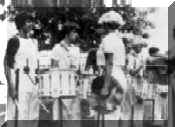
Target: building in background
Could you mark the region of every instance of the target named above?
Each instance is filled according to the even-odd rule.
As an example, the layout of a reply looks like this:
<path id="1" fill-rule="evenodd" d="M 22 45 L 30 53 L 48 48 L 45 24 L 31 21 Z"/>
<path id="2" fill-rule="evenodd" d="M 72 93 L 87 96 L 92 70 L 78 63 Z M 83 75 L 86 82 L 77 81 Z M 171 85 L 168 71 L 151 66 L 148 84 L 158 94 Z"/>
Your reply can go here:
<path id="1" fill-rule="evenodd" d="M 132 0 L 12 0 L 12 4 L 16 7 L 25 7 L 29 6 L 34 7 L 104 7 L 104 6 L 108 7 L 112 7 L 121 6 L 130 5 L 132 4 Z M 2 1 L 4 0 L 0 0 Z"/>
<path id="2" fill-rule="evenodd" d="M 19 7 L 28 6 L 31 1 L 32 0 L 11 0 L 11 4 L 15 7 Z"/>
<path id="3" fill-rule="evenodd" d="M 12 5 L 15 7 L 53 7 L 57 6 L 57 0 L 12 0 Z"/>
<path id="4" fill-rule="evenodd" d="M 57 5 L 57 0 L 28 0 L 33 2 L 31 2 L 33 7 L 56 7 Z"/>
<path id="5" fill-rule="evenodd" d="M 105 0 L 57 0 L 57 6 L 60 7 L 99 7 L 103 6 L 103 1 Z"/>
<path id="6" fill-rule="evenodd" d="M 12 0 L 12 5 L 14 5 L 16 7 L 100 7 L 104 6 L 104 0 Z"/>
<path id="7" fill-rule="evenodd" d="M 21 7 L 31 6 L 32 4 L 32 0 L 16 0 L 16 6 Z"/>
<path id="8" fill-rule="evenodd" d="M 96 5 L 92 7 L 103 7 L 104 5 L 104 0 L 91 0 L 94 1 L 94 5 Z"/>
<path id="9" fill-rule="evenodd" d="M 113 7 L 117 6 L 121 6 L 122 8 L 122 6 L 131 5 L 132 4 L 132 0 L 112 0 L 112 5 Z"/>
<path id="10" fill-rule="evenodd" d="M 83 0 L 58 0 L 59 2 L 60 3 L 56 5 L 59 7 L 81 7 Z M 58 2 L 57 1 L 57 3 L 58 3 Z"/>
<path id="11" fill-rule="evenodd" d="M 117 3 L 119 5 L 123 6 L 127 5 L 131 5 L 132 1 L 133 0 L 118 0 Z"/>
<path id="12" fill-rule="evenodd" d="M 132 0 L 103 0 L 103 5 L 104 3 L 105 7 L 115 7 L 120 6 L 123 7 L 121 6 L 131 5 L 132 4 Z"/>

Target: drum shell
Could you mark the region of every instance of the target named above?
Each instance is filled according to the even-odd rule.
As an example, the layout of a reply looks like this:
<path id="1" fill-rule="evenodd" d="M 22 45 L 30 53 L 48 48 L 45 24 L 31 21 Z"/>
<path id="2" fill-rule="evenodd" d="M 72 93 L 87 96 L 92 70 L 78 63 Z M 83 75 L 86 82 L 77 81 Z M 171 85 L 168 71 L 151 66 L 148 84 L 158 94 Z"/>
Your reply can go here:
<path id="1" fill-rule="evenodd" d="M 64 96 L 69 95 L 75 95 L 76 93 L 77 78 L 77 74 L 72 70 L 62 70 L 56 69 L 54 70 L 50 70 L 44 73 L 40 74 L 39 75 L 39 96 L 50 96 L 55 98 L 64 95 Z"/>

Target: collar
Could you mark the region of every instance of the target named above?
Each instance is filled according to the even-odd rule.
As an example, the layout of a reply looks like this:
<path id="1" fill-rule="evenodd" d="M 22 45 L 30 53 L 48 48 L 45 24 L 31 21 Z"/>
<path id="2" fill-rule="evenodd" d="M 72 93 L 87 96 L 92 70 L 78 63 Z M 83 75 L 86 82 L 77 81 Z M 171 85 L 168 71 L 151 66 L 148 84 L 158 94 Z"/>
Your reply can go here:
<path id="1" fill-rule="evenodd" d="M 69 44 L 66 43 L 65 40 L 62 40 L 60 43 L 61 48 L 62 47 L 67 51 L 69 51 Z"/>

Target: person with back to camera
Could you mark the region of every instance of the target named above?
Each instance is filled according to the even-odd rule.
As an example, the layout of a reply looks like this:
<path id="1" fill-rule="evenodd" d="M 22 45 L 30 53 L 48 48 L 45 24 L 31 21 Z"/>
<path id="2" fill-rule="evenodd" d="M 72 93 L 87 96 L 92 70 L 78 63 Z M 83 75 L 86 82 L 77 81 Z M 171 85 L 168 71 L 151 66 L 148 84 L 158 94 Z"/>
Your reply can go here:
<path id="1" fill-rule="evenodd" d="M 118 113 L 115 112 L 113 116 L 109 117 L 108 120 L 130 120 L 130 115 L 127 115 L 126 112 L 128 111 L 127 108 L 128 103 L 127 98 L 128 98 L 127 94 L 128 88 L 124 71 L 126 63 L 125 64 L 126 58 L 126 49 L 122 39 L 122 35 L 119 31 L 120 28 L 123 24 L 124 26 L 124 21 L 121 15 L 118 13 L 114 11 L 110 11 L 102 15 L 98 22 L 107 32 L 107 33 L 103 38 L 101 42 L 100 46 L 99 46 L 104 53 L 104 56 L 108 54 L 112 59 L 112 63 L 111 75 L 120 85 L 123 90 L 122 99 L 121 98 L 120 110 L 118 107 Z M 110 86 L 109 79 L 110 79 L 108 75 L 105 79 L 104 84 L 101 90 L 100 91 L 101 96 L 106 96 L 110 94 L 109 87 Z M 105 66 L 111 66 L 109 63 L 111 63 L 106 61 Z M 125 125 L 129 122 L 124 122 L 126 123 L 122 123 L 125 127 L 129 125 Z"/>

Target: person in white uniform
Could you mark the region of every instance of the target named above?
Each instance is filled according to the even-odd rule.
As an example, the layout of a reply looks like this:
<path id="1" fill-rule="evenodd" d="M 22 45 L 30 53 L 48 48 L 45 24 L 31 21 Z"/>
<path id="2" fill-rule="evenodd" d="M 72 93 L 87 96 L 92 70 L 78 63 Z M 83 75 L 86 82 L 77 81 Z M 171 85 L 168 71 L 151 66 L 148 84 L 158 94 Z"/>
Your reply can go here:
<path id="1" fill-rule="evenodd" d="M 80 51 L 79 46 L 78 48 L 75 44 L 78 37 L 79 36 L 76 30 L 77 30 L 77 27 L 75 26 L 71 26 L 67 25 L 63 27 L 63 29 L 65 36 L 61 41 L 60 43 L 55 45 L 53 48 L 52 52 L 52 56 L 51 56 L 53 60 L 54 65 L 58 66 L 59 68 L 70 69 L 71 67 L 75 68 L 73 67 L 77 68 L 79 63 Z"/>
<path id="2" fill-rule="evenodd" d="M 37 82 L 35 81 L 36 75 L 35 73 L 38 65 L 37 66 L 38 56 L 38 45 L 36 40 L 31 38 L 32 28 L 33 24 L 32 21 L 32 17 L 28 14 L 23 12 L 23 13 L 18 14 L 15 19 L 15 23 L 19 32 L 19 36 L 16 36 L 12 38 L 8 41 L 5 58 L 5 70 L 8 83 L 8 97 L 7 116 L 7 120 L 38 120 L 39 118 L 39 102 L 38 97 Z M 19 121 L 18 123 L 18 127 L 26 126 L 29 127 L 34 126 L 32 127 L 37 127 L 38 125 L 37 121 L 27 122 Z M 16 109 L 15 110 L 14 105 L 16 105 Z"/>
<path id="3" fill-rule="evenodd" d="M 60 69 L 67 70 L 73 69 L 74 70 L 78 70 L 79 66 L 80 51 L 79 47 L 76 46 L 76 41 L 78 37 L 77 26 L 72 25 L 72 23 L 68 24 L 63 26 L 63 31 L 65 32 L 65 36 L 64 37 L 59 44 L 56 44 L 53 48 L 51 55 L 52 61 L 53 66 L 58 68 Z M 71 107 L 67 106 L 67 110 L 66 112 L 64 108 L 63 110 L 63 117 L 62 119 L 67 120 L 80 120 L 80 102 L 79 98 L 75 98 L 71 103 L 73 103 L 69 106 Z M 66 76 L 69 72 L 68 70 L 67 72 L 68 73 L 64 73 L 63 72 L 62 79 L 64 81 L 62 85 L 64 87 L 63 91 L 70 89 L 70 85 L 68 81 L 68 77 Z M 57 118 L 58 121 L 58 119 L 60 120 L 61 118 Z M 69 105 L 69 103 L 66 103 L 66 106 L 67 104 Z"/>
<path id="4" fill-rule="evenodd" d="M 124 44 L 122 39 L 122 35 L 119 31 L 119 29 L 124 23 L 122 16 L 120 14 L 112 12 L 111 18 L 110 18 L 109 14 L 107 17 L 112 20 L 104 20 L 104 22 L 103 21 L 101 17 L 100 23 L 103 23 L 102 25 L 103 25 L 108 34 L 102 39 L 101 46 L 100 46 L 105 54 L 113 54 L 113 63 L 112 76 L 116 79 L 123 89 L 124 91 L 124 96 L 121 104 L 119 109 L 117 109 L 121 111 L 115 112 L 107 119 L 114 120 L 129 120 L 131 119 L 130 114 L 128 116 L 128 108 L 130 109 L 130 107 L 128 107 L 128 91 L 127 81 L 124 70 L 125 69 L 126 61 L 126 48 Z M 109 91 L 108 90 L 108 84 L 105 84 L 104 87 L 101 92 L 103 95 L 107 95 Z M 122 122 L 122 126 L 127 127 L 129 123 L 130 122 Z M 116 19 L 115 20 L 114 22 L 114 18 Z M 114 16 L 115 15 L 116 15 L 115 17 Z M 108 66 L 107 64 L 106 66 Z M 117 113 L 117 115 L 115 114 Z"/>
<path id="5" fill-rule="evenodd" d="M 104 53 L 113 53 L 114 57 L 113 58 L 113 65 L 114 63 L 113 68 L 112 74 L 121 84 L 121 85 L 125 91 L 127 89 L 126 82 L 122 80 L 125 79 L 123 70 L 125 65 L 126 55 L 125 47 L 123 41 L 122 43 L 122 38 L 120 38 L 120 32 L 119 34 L 118 30 L 114 30 L 116 31 L 111 32 L 105 36 L 104 40 L 103 38 L 101 45 L 102 43 L 103 47 Z"/>
<path id="6" fill-rule="evenodd" d="M 128 61 L 127 66 L 127 70 L 132 78 L 134 79 L 132 80 L 135 80 L 135 84 L 133 81 L 133 84 L 132 84 L 135 88 L 135 89 L 139 91 L 137 91 L 140 97 L 141 95 L 142 97 L 142 93 L 141 89 L 142 91 L 141 87 L 142 87 L 143 74 L 145 62 L 141 53 L 141 51 L 143 47 L 141 44 L 134 44 L 133 47 L 133 53 L 132 51 L 129 55 L 128 53 L 127 59 Z"/>

